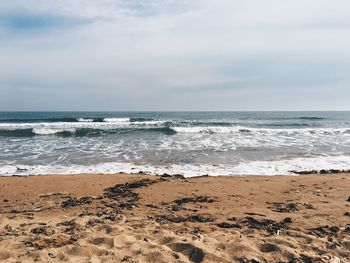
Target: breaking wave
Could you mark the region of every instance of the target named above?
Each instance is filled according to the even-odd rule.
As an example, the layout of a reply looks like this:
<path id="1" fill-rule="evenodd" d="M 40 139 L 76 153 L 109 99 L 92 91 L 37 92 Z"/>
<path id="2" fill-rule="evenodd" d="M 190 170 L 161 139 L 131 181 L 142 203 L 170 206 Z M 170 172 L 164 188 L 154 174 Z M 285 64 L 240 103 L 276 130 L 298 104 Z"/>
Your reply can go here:
<path id="1" fill-rule="evenodd" d="M 259 175 L 292 174 L 299 171 L 318 171 L 345 170 L 350 168 L 350 113 L 338 112 L 340 113 L 294 112 L 289 113 L 263 112 L 234 113 L 216 112 L 193 113 L 179 112 L 128 112 L 79 112 L 39 113 L 0 113 L 0 174 L 5 175 L 17 174 L 92 173 L 144 172 L 156 174 L 168 173 L 168 174 L 179 173 L 189 176 L 204 175 Z"/>
<path id="2" fill-rule="evenodd" d="M 118 123 L 139 122 L 156 121 L 155 119 L 149 118 L 139 118 L 135 117 L 127 118 L 102 118 L 104 117 L 92 118 L 91 117 L 87 118 L 81 117 L 77 118 L 69 117 L 65 117 L 63 118 L 14 118 L 10 119 L 6 118 L 0 119 L 0 123 L 40 123 L 45 122 L 49 123 L 62 122 L 109 122 Z"/>
<path id="3" fill-rule="evenodd" d="M 191 177 L 207 175 L 218 176 L 220 175 L 225 176 L 234 175 L 238 176 L 243 175 L 296 175 L 300 172 L 311 171 L 315 173 L 325 171 L 336 172 L 349 171 L 350 167 L 350 156 L 326 156 L 322 157 L 300 158 L 272 161 L 248 161 L 239 163 L 235 165 L 223 164 L 217 164 L 213 165 L 207 164 L 198 165 L 192 164 L 174 164 L 165 166 L 159 165 L 135 165 L 131 163 L 114 162 L 95 164 L 97 165 L 37 165 L 33 166 L 27 165 L 5 165 L 0 167 L 0 176 L 23 175 L 39 175 L 62 174 L 97 173 L 108 174 L 112 174 L 121 172 L 130 173 L 137 173 L 142 172 L 150 174 L 160 175 L 165 173 L 170 174 L 181 174 L 187 177 Z"/>
<path id="4" fill-rule="evenodd" d="M 178 133 L 179 134 L 233 134 L 248 133 L 252 135 L 308 135 L 329 135 L 350 134 L 350 128 L 257 128 L 242 126 L 226 125 L 216 126 L 212 125 L 206 126 L 173 126 L 175 123 L 164 121 L 151 121 L 147 120 L 130 122 L 127 120 L 118 119 L 108 120 L 105 122 L 97 123 L 88 119 L 75 123 L 60 122 L 54 123 L 0 123 L 0 136 L 11 136 L 18 137 L 40 135 L 59 135 L 68 136 L 72 135 L 79 136 L 97 136 L 120 133 L 133 132 L 158 132 L 170 135 Z"/>

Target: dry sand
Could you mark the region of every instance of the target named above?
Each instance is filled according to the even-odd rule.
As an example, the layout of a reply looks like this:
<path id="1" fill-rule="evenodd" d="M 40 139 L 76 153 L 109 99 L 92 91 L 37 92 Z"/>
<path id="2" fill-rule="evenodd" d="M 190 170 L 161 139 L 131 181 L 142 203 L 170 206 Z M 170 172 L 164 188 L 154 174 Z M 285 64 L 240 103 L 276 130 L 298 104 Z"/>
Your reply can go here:
<path id="1" fill-rule="evenodd" d="M 163 177 L 140 174 L 135 175 L 118 174 L 114 175 L 97 175 L 6 177 L 0 178 L 0 262 L 170 262 L 350 262 L 350 174 L 259 177 L 205 177 L 186 179 L 179 177 Z"/>

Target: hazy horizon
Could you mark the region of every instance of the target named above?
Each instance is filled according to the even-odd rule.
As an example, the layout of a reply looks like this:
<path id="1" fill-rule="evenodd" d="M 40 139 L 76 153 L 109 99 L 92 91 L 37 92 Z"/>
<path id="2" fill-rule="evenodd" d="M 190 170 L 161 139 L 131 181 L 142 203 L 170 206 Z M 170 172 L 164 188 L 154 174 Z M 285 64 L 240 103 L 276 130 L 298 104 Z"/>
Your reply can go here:
<path id="1" fill-rule="evenodd" d="M 324 0 L 290 1 L 277 2 L 272 0 L 260 1 L 223 0 L 214 2 L 209 0 L 171 1 L 152 0 L 148 1 L 106 0 L 97 2 L 88 0 L 72 1 L 65 0 L 51 1 L 38 0 L 32 1 L 0 1 L 0 111 L 344 111 L 349 110 L 350 86 L 349 70 L 350 66 L 350 17 L 348 13 L 350 3 L 344 0 L 328 1 Z"/>
<path id="2" fill-rule="evenodd" d="M 159 112 L 170 113 L 174 112 L 175 113 L 184 113 L 188 112 L 199 113 L 207 113 L 205 112 L 211 113 L 215 112 L 220 113 L 220 112 L 225 113 L 231 113 L 229 112 L 236 113 L 243 112 L 251 113 L 258 112 L 256 113 L 270 112 L 281 113 L 285 112 L 296 113 L 323 113 L 332 112 L 337 113 L 337 112 L 341 113 L 342 112 L 346 113 L 350 112 L 350 110 L 151 110 L 147 111 L 137 110 L 2 110 L 0 112 L 5 113 L 66 113 L 64 112 L 71 113 L 95 113 L 93 112 L 100 113 L 155 113 Z"/>

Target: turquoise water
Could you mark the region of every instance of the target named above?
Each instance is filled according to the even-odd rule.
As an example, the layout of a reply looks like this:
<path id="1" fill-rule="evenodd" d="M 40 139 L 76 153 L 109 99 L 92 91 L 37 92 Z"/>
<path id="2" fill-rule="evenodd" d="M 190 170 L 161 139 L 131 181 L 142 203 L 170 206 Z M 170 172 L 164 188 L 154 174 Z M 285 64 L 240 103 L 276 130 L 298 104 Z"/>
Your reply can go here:
<path id="1" fill-rule="evenodd" d="M 121 172 L 182 173 L 189 176 L 201 175 L 282 174 L 290 174 L 294 171 L 329 169 L 350 169 L 350 112 L 0 112 L 0 175 L 12 175 L 93 172 L 110 173 Z"/>

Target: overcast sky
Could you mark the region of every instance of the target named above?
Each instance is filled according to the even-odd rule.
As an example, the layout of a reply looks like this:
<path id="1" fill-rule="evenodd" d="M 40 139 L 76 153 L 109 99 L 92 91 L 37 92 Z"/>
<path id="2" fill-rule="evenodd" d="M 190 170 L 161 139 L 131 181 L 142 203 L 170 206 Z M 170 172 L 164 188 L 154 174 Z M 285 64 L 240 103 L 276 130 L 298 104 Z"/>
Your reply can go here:
<path id="1" fill-rule="evenodd" d="M 350 0 L 154 0 L 0 0 L 0 110 L 201 110 L 350 110 Z"/>

